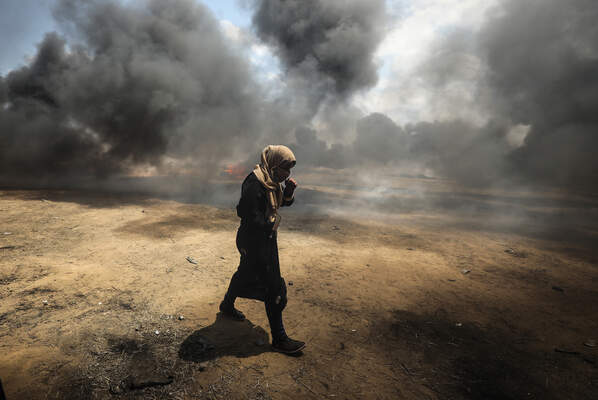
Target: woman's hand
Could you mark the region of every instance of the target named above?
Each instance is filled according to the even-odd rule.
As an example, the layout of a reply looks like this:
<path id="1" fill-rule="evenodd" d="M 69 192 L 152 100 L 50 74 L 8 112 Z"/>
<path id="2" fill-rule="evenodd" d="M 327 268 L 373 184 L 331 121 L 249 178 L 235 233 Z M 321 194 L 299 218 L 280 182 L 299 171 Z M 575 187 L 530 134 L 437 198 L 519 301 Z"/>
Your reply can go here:
<path id="1" fill-rule="evenodd" d="M 297 182 L 292 178 L 290 178 L 285 181 L 285 184 L 284 195 L 287 199 L 292 197 L 297 186 Z"/>

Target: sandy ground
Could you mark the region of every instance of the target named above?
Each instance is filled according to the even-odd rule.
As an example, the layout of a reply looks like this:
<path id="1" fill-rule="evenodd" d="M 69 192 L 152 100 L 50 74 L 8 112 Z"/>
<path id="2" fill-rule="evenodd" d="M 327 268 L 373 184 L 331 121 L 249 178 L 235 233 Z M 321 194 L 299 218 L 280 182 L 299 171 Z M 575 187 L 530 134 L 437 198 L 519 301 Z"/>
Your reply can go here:
<path id="1" fill-rule="evenodd" d="M 567 202 L 558 212 L 539 195 L 485 196 L 468 193 L 426 206 L 413 197 L 378 202 L 383 210 L 401 206 L 406 211 L 355 217 L 351 211 L 315 213 L 306 209 L 286 210 L 279 238 L 281 269 L 289 285 L 289 302 L 284 314 L 288 334 L 309 343 L 303 354 L 292 358 L 270 350 L 269 329 L 262 302 L 239 299 L 237 305 L 249 318 L 243 323 L 220 318 L 217 307 L 239 260 L 234 241 L 238 220 L 232 207 L 164 200 L 153 196 L 102 194 L 85 191 L 0 190 L 0 376 L 7 399 L 322 399 L 598 399 L 598 326 L 598 257 L 595 203 L 585 198 Z M 346 194 L 345 189 L 327 190 L 306 184 L 296 195 L 317 205 Z M 496 216 L 496 205 L 510 210 L 526 208 L 526 220 L 512 211 L 505 220 Z M 456 211 L 449 204 L 464 204 L 465 199 L 479 206 Z M 568 226 L 545 223 L 553 219 L 575 221 Z M 366 195 L 359 204 L 369 204 Z"/>

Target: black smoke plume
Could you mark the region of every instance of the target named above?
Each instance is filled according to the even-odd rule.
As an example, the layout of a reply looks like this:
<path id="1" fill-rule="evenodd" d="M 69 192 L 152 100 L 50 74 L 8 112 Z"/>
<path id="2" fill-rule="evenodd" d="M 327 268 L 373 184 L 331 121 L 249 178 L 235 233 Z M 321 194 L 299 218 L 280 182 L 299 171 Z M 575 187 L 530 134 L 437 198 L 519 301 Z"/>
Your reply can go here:
<path id="1" fill-rule="evenodd" d="M 321 167 L 326 167 L 336 169 L 344 168 L 351 165 L 347 164 L 351 158 L 348 147 L 341 144 L 333 144 L 329 146 L 326 141 L 322 140 L 317 137 L 317 131 L 308 127 L 298 127 L 295 132 L 296 143 L 290 144 L 296 156 L 301 163 L 312 166 Z"/>
<path id="2" fill-rule="evenodd" d="M 462 104 L 463 107 L 478 108 L 494 122 L 490 125 L 475 129 L 472 123 L 464 121 L 418 125 L 414 131 L 425 131 L 424 137 L 416 138 L 418 150 L 412 155 L 437 153 L 436 170 L 457 172 L 463 181 L 489 185 L 500 179 L 511 181 L 525 179 L 529 182 L 573 187 L 594 191 L 598 188 L 598 159 L 594 154 L 598 147 L 598 28 L 595 22 L 598 18 L 598 7 L 595 2 L 587 0 L 560 1 L 556 0 L 534 0 L 524 1 L 504 0 L 491 10 L 487 21 L 479 32 L 455 35 L 439 44 L 445 51 L 429 59 L 425 67 L 425 76 L 440 90 L 465 78 L 463 72 L 471 68 L 472 59 L 482 66 L 474 87 L 474 104 Z M 509 146 L 507 138 L 511 130 L 519 125 L 530 129 L 520 146 Z M 450 154 L 463 154 L 456 158 Z"/>
<path id="3" fill-rule="evenodd" d="M 595 22 L 598 18 L 598 5 L 594 2 L 586 0 L 563 2 L 554 0 L 544 1 L 535 0 L 530 2 L 509 1 L 505 5 L 505 16 L 493 18 L 482 34 L 482 48 L 487 49 L 484 55 L 490 67 L 489 83 L 500 102 L 497 107 L 515 123 L 532 125 L 523 145 L 513 156 L 513 161 L 532 178 L 548 181 L 596 188 L 598 184 L 598 159 L 592 154 L 598 147 L 598 28 Z"/>
<path id="4" fill-rule="evenodd" d="M 391 119 L 384 115 L 379 113 L 373 113 L 357 121 L 356 128 L 356 137 L 353 143 L 353 150 L 358 157 L 357 164 L 370 160 L 382 164 L 386 164 L 393 161 L 398 162 L 404 161 L 409 153 L 409 138 L 401 127 L 395 124 Z"/>
<path id="5" fill-rule="evenodd" d="M 301 86 L 309 88 L 316 106 L 327 97 L 346 99 L 356 91 L 371 87 L 377 83 L 377 69 L 373 59 L 373 55 L 384 34 L 385 18 L 385 3 L 381 0 L 366 1 L 357 0 L 260 0 L 254 3 L 255 10 L 253 24 L 260 38 L 273 46 L 287 71 Z"/>
<path id="6" fill-rule="evenodd" d="M 468 185 L 489 185 L 522 181 L 572 186 L 595 190 L 598 183 L 598 159 L 593 155 L 598 146 L 598 21 L 598 7 L 590 0 L 559 1 L 555 0 L 503 1 L 493 8 L 480 31 L 455 33 L 435 47 L 440 50 L 424 64 L 414 79 L 425 79 L 437 92 L 435 107 L 447 103 L 443 119 L 404 125 L 380 114 L 358 115 L 353 129 L 320 116 L 328 130 L 323 137 L 337 141 L 331 145 L 318 136 L 311 123 L 318 110 L 339 110 L 332 103 L 338 99 L 349 104 L 352 95 L 375 84 L 377 77 L 373 54 L 384 33 L 385 11 L 384 1 L 255 0 L 253 24 L 258 36 L 273 46 L 285 69 L 283 94 L 273 100 L 264 100 L 271 88 L 257 85 L 245 56 L 223 36 L 219 25 L 206 8 L 190 0 L 150 0 L 124 5 L 115 1 L 60 0 L 55 12 L 64 34 L 47 34 L 31 64 L 0 77 L 0 178 L 15 180 L 128 173 L 144 168 L 176 173 L 194 171 L 212 175 L 223 158 L 257 153 L 267 142 L 290 143 L 297 152 L 300 164 L 340 168 L 368 163 L 384 165 L 416 164 Z M 443 98 L 443 89 L 456 83 L 473 90 L 460 101 Z M 457 112 L 459 107 L 478 111 L 486 119 L 481 123 Z M 523 141 L 510 141 L 512 131 L 528 131 Z M 335 126 L 343 126 L 342 132 L 332 132 Z"/>
<path id="7" fill-rule="evenodd" d="M 254 84 L 246 60 L 235 53 L 222 34 L 219 24 L 205 7 L 191 0 L 158 1 L 152 0 L 125 5 L 115 1 L 87 1 L 63 0 L 58 3 L 54 13 L 67 35 L 49 33 L 39 45 L 38 53 L 30 64 L 7 74 L 0 83 L 2 106 L 0 110 L 0 175 L 4 180 L 51 179 L 63 177 L 105 176 L 142 167 L 179 171 L 195 170 L 201 173 L 211 173 L 222 157 L 230 155 L 234 148 L 255 140 L 262 115 L 260 88 Z"/>

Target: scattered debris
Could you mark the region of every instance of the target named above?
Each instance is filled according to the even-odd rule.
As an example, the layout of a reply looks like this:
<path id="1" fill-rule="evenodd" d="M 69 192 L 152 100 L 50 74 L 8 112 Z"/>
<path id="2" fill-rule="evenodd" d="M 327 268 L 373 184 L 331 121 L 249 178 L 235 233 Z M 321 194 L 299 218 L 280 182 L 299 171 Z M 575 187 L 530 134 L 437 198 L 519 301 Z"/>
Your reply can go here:
<path id="1" fill-rule="evenodd" d="M 161 334 L 160 333 L 160 331 L 159 330 L 155 330 L 154 334 L 155 333 L 157 335 Z"/>
<path id="2" fill-rule="evenodd" d="M 596 364 L 596 360 L 595 358 L 585 354 L 583 354 L 577 351 L 568 350 L 568 349 L 555 348 L 554 351 L 558 353 L 566 354 L 570 355 L 575 356 L 590 364 L 594 365 Z"/>
<path id="3" fill-rule="evenodd" d="M 137 378 L 130 378 L 128 386 L 130 390 L 139 390 L 144 389 L 150 387 L 159 386 L 163 386 L 171 384 L 175 380 L 171 375 L 167 377 L 156 377 L 150 380 L 141 380 Z"/>
<path id="4" fill-rule="evenodd" d="M 199 370 L 202 371 L 203 371 L 209 366 L 208 362 L 202 362 L 200 363 L 199 364 Z"/>
<path id="5" fill-rule="evenodd" d="M 370 264 L 366 264 L 366 267 L 370 267 Z"/>
<path id="6" fill-rule="evenodd" d="M 142 378 L 130 376 L 118 384 L 114 384 L 110 385 L 109 390 L 110 393 L 116 395 L 124 394 L 128 391 L 140 390 L 151 387 L 169 385 L 174 381 L 174 377 L 170 376 L 156 376 L 147 378 Z"/>
<path id="7" fill-rule="evenodd" d="M 0 285 L 7 285 L 16 280 L 17 280 L 16 276 L 14 275 L 10 275 L 0 278 Z"/>
<path id="8" fill-rule="evenodd" d="M 351 329 L 351 332 L 356 332 L 356 329 Z"/>
<path id="9" fill-rule="evenodd" d="M 98 302 L 98 305 L 102 305 L 102 302 Z"/>
<path id="10" fill-rule="evenodd" d="M 563 292 L 564 292 L 564 289 L 558 286 L 552 286 L 552 289 L 556 291 Z"/>
<path id="11" fill-rule="evenodd" d="M 199 263 L 196 260 L 189 256 L 185 258 L 187 259 L 186 260 L 190 263 L 197 265 Z"/>
<path id="12" fill-rule="evenodd" d="M 46 202 L 49 203 L 50 201 L 46 199 L 41 199 L 42 202 Z"/>
<path id="13" fill-rule="evenodd" d="M 320 394 L 316 392 L 304 383 L 297 378 L 299 377 L 295 377 L 291 375 L 291 376 L 295 381 L 303 386 L 310 392 L 315 396 L 318 398 L 322 398 L 323 396 Z"/>
<path id="14" fill-rule="evenodd" d="M 558 353 L 568 354 L 573 355 L 580 355 L 580 353 L 576 351 L 566 350 L 568 349 L 555 348 L 554 351 Z"/>
<path id="15" fill-rule="evenodd" d="M 457 327 L 462 327 L 462 323 L 458 322 L 454 325 Z"/>
<path id="16" fill-rule="evenodd" d="M 338 226 L 334 225 L 332 229 L 335 230 L 340 230 L 340 228 Z"/>
<path id="17" fill-rule="evenodd" d="M 400 363 L 401 366 L 405 372 L 409 375 L 413 375 L 412 371 L 403 363 Z"/>
<path id="18" fill-rule="evenodd" d="M 413 248 L 409 247 L 408 246 L 407 250 L 411 251 L 415 250 Z"/>
<path id="19" fill-rule="evenodd" d="M 119 385 L 114 384 L 112 385 L 110 385 L 109 390 L 110 393 L 116 395 L 122 394 L 126 391 L 125 390 L 122 385 L 118 384 Z"/>
<path id="20" fill-rule="evenodd" d="M 15 246 L 10 245 L 8 246 L 4 246 L 0 247 L 0 250 L 9 250 L 14 249 L 17 247 Z"/>
<path id="21" fill-rule="evenodd" d="M 465 275 L 471 272 L 471 270 L 465 269 L 464 269 L 460 272 Z"/>
<path id="22" fill-rule="evenodd" d="M 2 234 L 6 235 L 10 235 L 13 233 L 9 232 L 5 232 Z"/>
<path id="23" fill-rule="evenodd" d="M 184 316 L 183 315 L 179 315 L 178 320 L 184 320 Z"/>
<path id="24" fill-rule="evenodd" d="M 591 339 L 590 339 L 585 342 L 584 341 L 584 346 L 592 348 L 596 347 L 596 341 Z"/>
<path id="25" fill-rule="evenodd" d="M 48 300 L 42 300 L 42 302 L 44 305 L 48 305 Z"/>
<path id="26" fill-rule="evenodd" d="M 524 258 L 526 257 L 526 254 L 522 252 L 519 252 L 511 248 L 507 248 L 509 249 L 504 250 L 504 252 L 511 255 L 515 257 Z"/>
<path id="27" fill-rule="evenodd" d="M 289 281 L 288 284 L 289 286 L 293 286 L 293 281 Z"/>
<path id="28" fill-rule="evenodd" d="M 456 282 L 456 279 L 448 279 L 449 282 Z"/>
<path id="29" fill-rule="evenodd" d="M 220 259 L 225 260 L 225 257 L 221 256 L 220 255 Z"/>

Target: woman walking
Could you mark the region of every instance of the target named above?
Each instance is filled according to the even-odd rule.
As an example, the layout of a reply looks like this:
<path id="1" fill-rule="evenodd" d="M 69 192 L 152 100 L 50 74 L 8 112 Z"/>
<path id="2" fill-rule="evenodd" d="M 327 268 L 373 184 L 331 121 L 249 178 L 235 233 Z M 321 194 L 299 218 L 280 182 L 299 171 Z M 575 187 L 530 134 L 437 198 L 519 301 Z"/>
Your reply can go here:
<path id="1" fill-rule="evenodd" d="M 269 145 L 262 151 L 260 164 L 246 177 L 242 185 L 241 196 L 237 209 L 237 215 L 242 219 L 237 232 L 236 242 L 240 257 L 239 269 L 232 276 L 228 290 L 220 306 L 220 311 L 225 315 L 237 320 L 245 320 L 245 315 L 233 306 L 237 297 L 256 299 L 264 302 L 271 330 L 273 349 L 284 353 L 295 353 L 301 351 L 306 343 L 289 338 L 285 331 L 282 318 L 282 312 L 287 302 L 286 284 L 280 272 L 277 243 L 277 231 L 281 218 L 278 213 L 279 207 L 290 206 L 294 200 L 294 191 L 297 185 L 294 179 L 290 178 L 290 171 L 296 164 L 295 156 L 288 147 L 280 145 Z M 286 182 L 283 190 L 281 182 Z"/>

